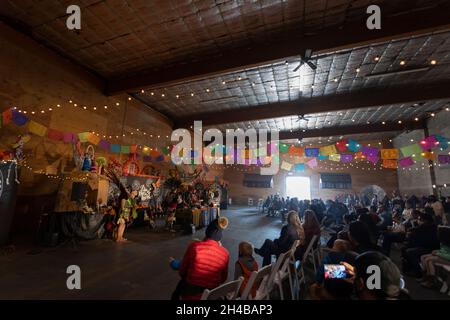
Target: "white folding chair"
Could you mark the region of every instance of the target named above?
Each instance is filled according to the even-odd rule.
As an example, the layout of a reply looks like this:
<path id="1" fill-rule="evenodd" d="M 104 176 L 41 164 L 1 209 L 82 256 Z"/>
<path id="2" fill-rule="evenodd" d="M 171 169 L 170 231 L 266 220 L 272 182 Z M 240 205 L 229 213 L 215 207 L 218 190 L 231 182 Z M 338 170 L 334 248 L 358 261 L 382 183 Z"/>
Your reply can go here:
<path id="1" fill-rule="evenodd" d="M 295 261 L 295 252 L 300 242 L 299 240 L 295 240 L 289 251 L 279 256 L 277 263 L 279 262 L 279 269 L 274 275 L 273 281 L 273 285 L 277 287 L 279 291 L 280 299 L 284 301 L 284 284 L 287 280 L 289 284 L 289 290 L 291 294 L 291 299 L 295 299 L 296 293 L 295 295 L 295 290 L 296 286 L 290 270 L 290 266 L 293 260 Z"/>
<path id="2" fill-rule="evenodd" d="M 279 278 L 279 273 L 282 268 L 283 268 L 285 261 L 289 256 L 290 252 L 288 251 L 284 253 L 283 253 L 279 256 L 272 269 L 270 276 L 269 276 L 265 286 L 265 292 L 262 293 L 261 300 L 266 299 L 270 299 L 270 295 L 276 284 Z"/>
<path id="3" fill-rule="evenodd" d="M 294 300 L 298 300 L 298 293 L 299 289 L 297 273 L 296 271 L 295 264 L 296 260 L 295 255 L 297 249 L 300 244 L 300 240 L 296 240 L 291 247 L 290 252 L 289 260 L 287 262 L 287 269 L 291 294 L 291 299 Z"/>
<path id="4" fill-rule="evenodd" d="M 317 235 L 314 235 L 309 244 L 303 255 L 302 259 L 300 263 L 299 269 L 297 273 L 298 275 L 298 284 L 300 288 L 302 284 L 306 286 L 306 281 L 304 267 L 306 263 L 308 260 L 308 258 L 312 256 L 314 261 L 314 257 L 312 255 L 312 249 L 314 244 L 317 239 Z M 312 263 L 314 263 L 314 269 L 316 273 L 316 271 L 315 262 Z"/>
<path id="5" fill-rule="evenodd" d="M 316 258 L 317 266 L 319 266 L 320 265 L 323 258 L 322 254 L 321 233 L 317 238 L 315 247 L 313 244 L 313 256 L 315 260 Z"/>
<path id="6" fill-rule="evenodd" d="M 257 271 L 253 271 L 240 297 L 241 300 L 248 300 L 252 299 L 257 300 L 261 300 L 260 298 L 264 295 L 268 277 L 270 276 L 272 269 L 273 263 L 262 268 Z M 256 296 L 252 297 L 251 293 L 254 286 L 258 287 L 256 288 Z"/>
<path id="7" fill-rule="evenodd" d="M 211 290 L 205 289 L 202 295 L 201 300 L 218 300 L 224 298 L 228 300 L 235 300 L 238 295 L 239 290 L 243 280 L 243 276 L 238 279 L 224 284 L 216 288 Z"/>

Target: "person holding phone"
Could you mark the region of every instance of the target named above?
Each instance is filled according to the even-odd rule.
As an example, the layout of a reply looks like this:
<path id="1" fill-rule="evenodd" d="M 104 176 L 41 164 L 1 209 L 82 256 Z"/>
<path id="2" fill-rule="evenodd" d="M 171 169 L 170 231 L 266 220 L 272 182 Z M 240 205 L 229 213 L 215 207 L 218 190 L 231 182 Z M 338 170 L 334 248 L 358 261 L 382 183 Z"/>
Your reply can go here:
<path id="1" fill-rule="evenodd" d="M 357 256 L 353 265 L 345 262 L 341 263 L 344 265 L 349 276 L 345 281 L 353 284 L 354 290 L 356 295 L 359 300 L 409 300 L 410 298 L 406 291 L 403 288 L 403 282 L 400 271 L 396 265 L 386 256 L 379 252 L 373 251 L 369 251 Z M 380 289 L 368 287 L 368 279 L 374 274 L 368 271 L 371 266 L 378 266 L 380 270 L 379 274 L 380 278 Z"/>

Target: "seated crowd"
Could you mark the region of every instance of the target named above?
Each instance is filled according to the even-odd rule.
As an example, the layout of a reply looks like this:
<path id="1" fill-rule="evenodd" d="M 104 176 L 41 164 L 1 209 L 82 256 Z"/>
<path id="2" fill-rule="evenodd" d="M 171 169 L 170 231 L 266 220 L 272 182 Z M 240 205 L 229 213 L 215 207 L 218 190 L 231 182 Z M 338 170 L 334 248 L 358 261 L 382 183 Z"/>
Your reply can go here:
<path id="1" fill-rule="evenodd" d="M 321 239 L 327 241 L 326 252 L 314 278 L 309 280 L 308 297 L 312 299 L 409 299 L 402 275 L 415 276 L 421 285 L 428 288 L 440 288 L 440 280 L 436 274 L 436 266 L 450 265 L 450 229 L 448 221 L 450 199 L 438 199 L 434 196 L 418 198 L 413 196 L 406 199 L 398 196 L 382 201 L 368 201 L 366 206 L 354 196 L 352 202 L 342 203 L 342 197 L 332 201 L 287 199 L 274 195 L 265 200 L 264 206 L 269 215 L 284 210 L 287 214 L 287 224 L 283 226 L 277 239 L 266 239 L 260 247 L 253 250 L 253 245 L 246 241 L 239 243 L 239 257 L 235 264 L 235 278 L 244 277 L 240 292 L 242 292 L 252 272 L 260 268 L 252 252 L 263 257 L 262 266 L 271 264 L 273 259 L 290 250 L 296 239 L 300 244 L 295 251 L 295 260 L 301 261 L 307 247 L 315 236 L 320 239 L 311 246 L 318 246 Z M 221 285 L 227 280 L 229 253 L 221 244 L 223 225 L 219 218 L 209 225 L 205 233 L 205 240 L 191 242 L 178 268 L 181 279 L 172 299 L 199 299 L 204 289 L 212 289 Z M 370 274 L 365 270 L 374 265 L 380 268 L 380 287 L 369 288 L 367 284 Z M 345 267 L 347 278 L 326 277 L 325 269 L 327 265 L 340 265 Z M 400 244 L 401 267 L 390 259 L 392 244 Z M 257 288 L 252 288 L 253 297 Z"/>

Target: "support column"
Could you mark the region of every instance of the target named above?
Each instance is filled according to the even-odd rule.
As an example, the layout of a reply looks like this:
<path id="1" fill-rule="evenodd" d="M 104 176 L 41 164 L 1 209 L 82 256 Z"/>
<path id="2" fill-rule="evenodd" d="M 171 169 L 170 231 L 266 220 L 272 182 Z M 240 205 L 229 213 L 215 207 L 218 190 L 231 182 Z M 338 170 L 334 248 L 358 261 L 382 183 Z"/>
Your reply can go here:
<path id="1" fill-rule="evenodd" d="M 437 198 L 438 196 L 436 179 L 436 177 L 433 160 L 428 160 L 430 174 L 432 186 L 433 196 L 434 194 Z M 429 132 L 427 124 L 427 122 L 425 119 L 424 124 L 424 137 L 428 137 L 429 136 Z M 426 151 L 430 152 L 433 150 L 428 150 Z M 434 189 L 433 186 L 436 186 Z"/>

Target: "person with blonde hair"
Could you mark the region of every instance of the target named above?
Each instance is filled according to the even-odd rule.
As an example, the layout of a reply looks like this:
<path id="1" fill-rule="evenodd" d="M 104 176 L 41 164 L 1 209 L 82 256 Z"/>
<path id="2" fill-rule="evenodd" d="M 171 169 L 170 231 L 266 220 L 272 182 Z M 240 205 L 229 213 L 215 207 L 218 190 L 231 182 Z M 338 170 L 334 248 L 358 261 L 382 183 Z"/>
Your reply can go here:
<path id="1" fill-rule="evenodd" d="M 266 239 L 264 243 L 260 248 L 255 248 L 255 253 L 263 257 L 263 266 L 269 265 L 271 262 L 272 255 L 278 256 L 283 253 L 287 251 L 291 248 L 295 240 L 300 240 L 300 245 L 304 244 L 305 238 L 305 233 L 298 214 L 296 211 L 290 211 L 288 214 L 287 221 L 288 223 L 281 230 L 279 238 L 274 240 Z"/>

